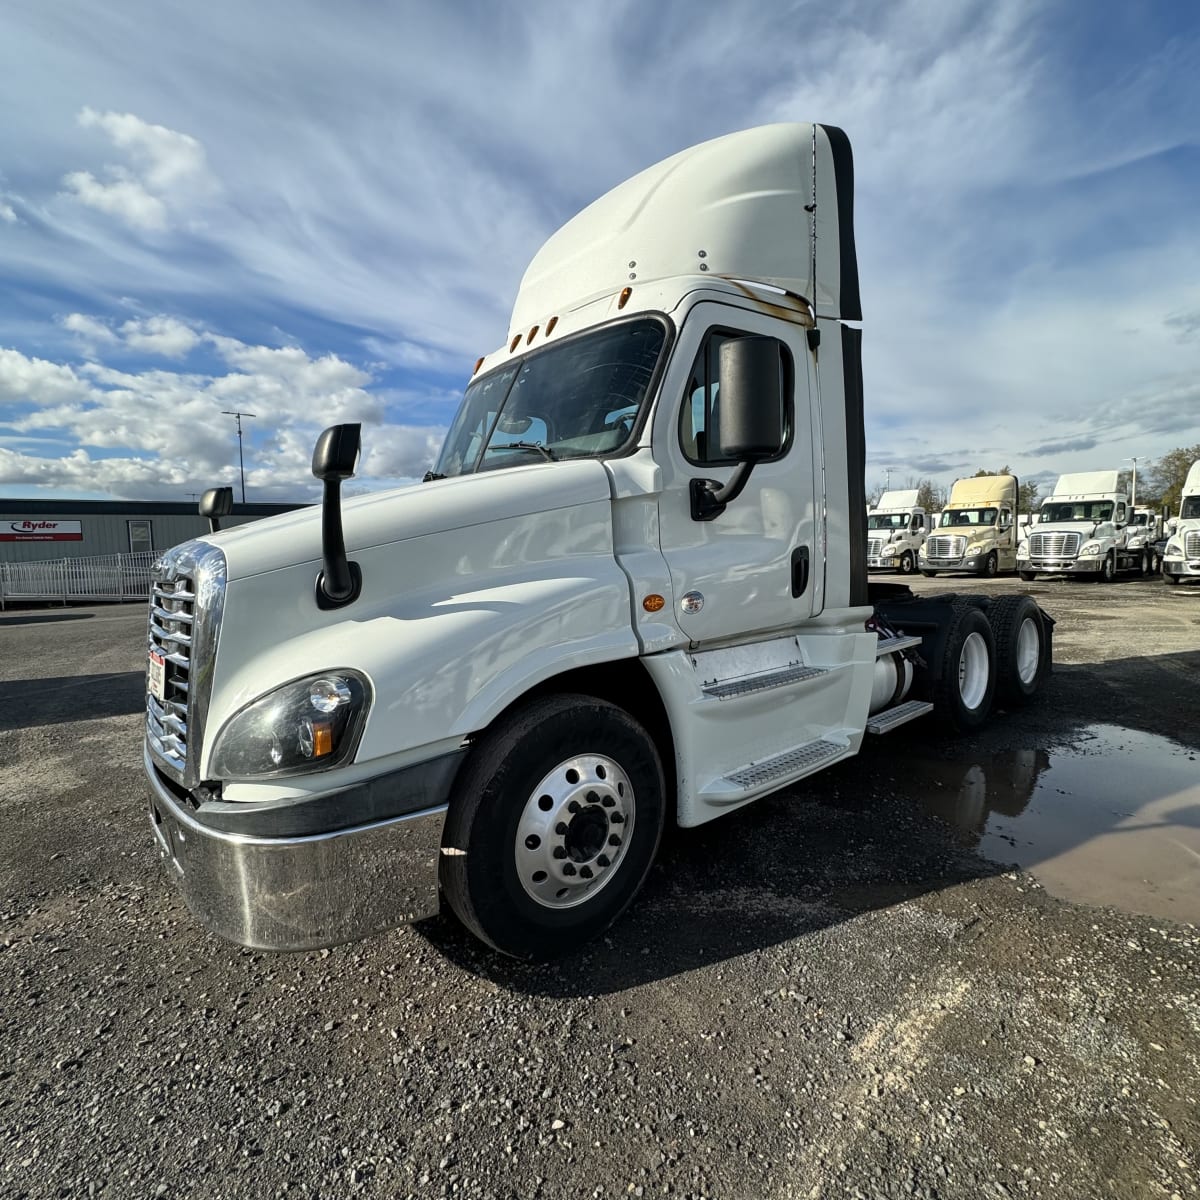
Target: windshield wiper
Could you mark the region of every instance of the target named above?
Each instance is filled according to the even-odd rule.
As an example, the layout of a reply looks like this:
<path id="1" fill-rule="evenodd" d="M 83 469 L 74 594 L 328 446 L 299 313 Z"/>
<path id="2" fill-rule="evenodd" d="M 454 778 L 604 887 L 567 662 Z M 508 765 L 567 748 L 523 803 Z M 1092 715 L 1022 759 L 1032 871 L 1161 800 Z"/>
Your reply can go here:
<path id="1" fill-rule="evenodd" d="M 516 441 L 502 444 L 492 444 L 487 448 L 491 451 L 514 449 L 536 451 L 549 461 L 557 461 L 557 457 L 547 445 L 538 442 Z"/>

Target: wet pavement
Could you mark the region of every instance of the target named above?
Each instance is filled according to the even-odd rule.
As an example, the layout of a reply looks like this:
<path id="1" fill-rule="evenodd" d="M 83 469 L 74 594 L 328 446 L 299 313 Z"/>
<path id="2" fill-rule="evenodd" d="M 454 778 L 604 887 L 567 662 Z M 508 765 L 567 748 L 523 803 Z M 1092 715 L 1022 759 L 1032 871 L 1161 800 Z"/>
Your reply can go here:
<path id="1" fill-rule="evenodd" d="M 1115 725 L 1097 724 L 1082 727 L 1069 745 L 1048 750 L 1039 748 L 1001 750 L 975 762 L 948 762 L 914 753 L 909 759 L 910 781 L 924 809 L 954 826 L 964 843 L 991 861 L 1016 864 L 1032 872 L 1055 896 L 1084 903 L 1115 906 L 1130 912 L 1200 924 L 1200 755 L 1194 750 L 1163 737 Z"/>

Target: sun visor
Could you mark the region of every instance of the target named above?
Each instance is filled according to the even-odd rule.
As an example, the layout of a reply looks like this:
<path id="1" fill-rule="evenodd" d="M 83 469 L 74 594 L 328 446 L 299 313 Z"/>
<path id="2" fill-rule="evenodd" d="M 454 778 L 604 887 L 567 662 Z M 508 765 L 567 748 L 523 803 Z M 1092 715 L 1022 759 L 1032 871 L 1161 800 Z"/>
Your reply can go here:
<path id="1" fill-rule="evenodd" d="M 764 126 L 720 137 L 681 152 L 639 173 L 591 204 L 549 238 L 527 268 L 513 311 L 510 335 L 596 298 L 642 282 L 701 275 L 761 281 L 801 296 L 813 303 L 819 316 L 861 321 L 857 263 L 853 232 L 853 160 L 847 135 L 833 126 L 792 123 Z"/>

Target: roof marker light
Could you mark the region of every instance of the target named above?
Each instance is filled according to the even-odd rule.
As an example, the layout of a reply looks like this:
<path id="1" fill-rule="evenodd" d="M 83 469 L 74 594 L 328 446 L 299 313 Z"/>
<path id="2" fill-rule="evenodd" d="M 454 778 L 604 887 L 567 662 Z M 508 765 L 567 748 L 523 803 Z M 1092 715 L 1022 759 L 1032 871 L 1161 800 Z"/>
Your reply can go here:
<path id="1" fill-rule="evenodd" d="M 558 321 L 558 317 L 553 315 L 547 323 L 545 332 L 546 336 L 550 336 Z"/>
<path id="2" fill-rule="evenodd" d="M 480 356 L 476 362 L 472 372 L 472 376 L 478 373 L 485 359 L 485 356 Z"/>
<path id="3" fill-rule="evenodd" d="M 521 339 L 520 333 L 516 333 L 513 337 L 510 343 L 510 352 L 515 351 L 520 343 Z"/>
<path id="4" fill-rule="evenodd" d="M 617 308 L 620 310 L 624 308 L 630 298 L 632 291 L 631 287 L 626 286 L 621 291 L 618 298 Z"/>
<path id="5" fill-rule="evenodd" d="M 525 340 L 528 346 L 537 335 L 539 327 L 536 325 L 529 330 Z"/>

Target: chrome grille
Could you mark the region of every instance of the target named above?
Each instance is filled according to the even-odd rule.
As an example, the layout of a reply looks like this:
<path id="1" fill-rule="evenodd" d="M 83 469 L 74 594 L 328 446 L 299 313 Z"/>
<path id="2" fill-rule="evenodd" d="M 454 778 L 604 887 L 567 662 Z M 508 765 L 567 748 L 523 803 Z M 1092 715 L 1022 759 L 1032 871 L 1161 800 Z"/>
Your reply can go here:
<path id="1" fill-rule="evenodd" d="M 147 687 L 146 743 L 159 767 L 187 788 L 198 784 L 203 735 L 208 713 L 217 641 L 224 608 L 226 566 L 223 551 L 208 543 L 194 540 L 167 551 L 153 567 L 148 627 L 148 649 L 164 659 L 164 699 L 160 702 Z"/>
<path id="2" fill-rule="evenodd" d="M 1185 556 L 1189 559 L 1195 559 L 1200 558 L 1200 531 L 1188 531 L 1185 536 L 1184 541 L 1184 546 Z"/>
<path id="3" fill-rule="evenodd" d="M 147 733 L 153 748 L 182 774 L 187 770 L 188 700 L 191 666 L 192 629 L 195 621 L 195 595 L 193 581 L 187 574 L 170 579 L 153 582 L 151 590 L 149 628 L 149 650 L 164 658 L 165 698 L 161 704 L 147 687 Z"/>
<path id="4" fill-rule="evenodd" d="M 935 536 L 928 539 L 925 545 L 926 558 L 960 558 L 965 553 L 966 543 L 966 538 L 961 536 Z"/>
<path id="5" fill-rule="evenodd" d="M 870 538 L 868 541 L 868 557 L 875 558 L 880 555 L 883 545 L 885 544 L 883 540 L 878 538 Z"/>
<path id="6" fill-rule="evenodd" d="M 1065 533 L 1036 533 L 1031 535 L 1029 541 L 1030 558 L 1045 558 L 1058 559 L 1076 557 L 1080 544 L 1080 534 L 1072 532 Z"/>

